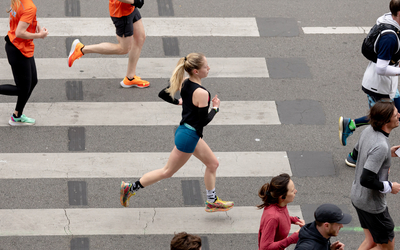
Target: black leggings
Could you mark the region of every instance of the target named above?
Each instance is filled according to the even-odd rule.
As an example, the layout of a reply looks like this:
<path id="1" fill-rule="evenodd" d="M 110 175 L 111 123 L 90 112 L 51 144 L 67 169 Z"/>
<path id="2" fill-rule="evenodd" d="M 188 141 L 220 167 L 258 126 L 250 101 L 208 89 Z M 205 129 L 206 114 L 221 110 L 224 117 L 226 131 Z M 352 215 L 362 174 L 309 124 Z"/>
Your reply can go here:
<path id="1" fill-rule="evenodd" d="M 0 85 L 0 94 L 14 96 L 18 96 L 17 102 L 15 110 L 18 112 L 18 116 L 21 116 L 24 108 L 30 96 L 38 81 L 37 78 L 37 72 L 34 57 L 27 58 L 10 42 L 7 35 L 5 48 L 7 55 L 8 61 L 11 66 L 14 78 L 15 85 L 5 84 L 7 85 Z"/>

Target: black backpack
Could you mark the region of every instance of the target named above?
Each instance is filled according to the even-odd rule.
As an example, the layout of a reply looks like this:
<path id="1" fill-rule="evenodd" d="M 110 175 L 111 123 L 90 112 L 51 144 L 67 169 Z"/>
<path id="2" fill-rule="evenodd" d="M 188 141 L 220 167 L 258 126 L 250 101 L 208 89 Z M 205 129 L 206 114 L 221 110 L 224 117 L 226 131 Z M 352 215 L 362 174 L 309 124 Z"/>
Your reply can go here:
<path id="1" fill-rule="evenodd" d="M 398 48 L 395 54 L 396 54 L 400 51 L 399 31 L 396 27 L 390 24 L 386 24 L 382 23 L 378 25 L 376 23 L 371 29 L 367 36 L 364 40 L 362 46 L 362 53 L 367 59 L 376 63 L 377 61 L 376 45 L 380 37 L 384 35 L 392 33 L 396 34 L 398 42 Z M 391 64 L 397 63 L 397 59 L 396 62 L 391 62 Z"/>

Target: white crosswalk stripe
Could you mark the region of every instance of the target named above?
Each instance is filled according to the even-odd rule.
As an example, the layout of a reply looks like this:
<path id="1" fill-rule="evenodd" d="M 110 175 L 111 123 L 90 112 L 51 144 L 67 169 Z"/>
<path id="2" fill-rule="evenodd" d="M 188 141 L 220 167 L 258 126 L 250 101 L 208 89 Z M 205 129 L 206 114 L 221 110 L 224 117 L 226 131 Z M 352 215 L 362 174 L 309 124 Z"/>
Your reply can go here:
<path id="1" fill-rule="evenodd" d="M 167 234 L 174 234 L 175 232 L 186 231 L 195 234 L 237 234 L 250 233 L 254 234 L 258 233 L 259 223 L 262 212 L 255 207 L 235 207 L 225 213 L 206 213 L 202 207 L 179 207 L 177 208 L 129 208 L 107 209 L 20 209 L 16 210 L 4 209 L 0 209 L 0 236 L 22 236 L 89 235 L 120 235 Z M 288 206 L 289 213 L 293 216 L 301 216 L 300 205 Z M 298 226 L 293 226 L 291 232 L 298 230 Z M 125 223 L 128 217 L 130 218 L 129 223 Z M 212 228 L 209 224 L 213 224 Z"/>
<path id="2" fill-rule="evenodd" d="M 172 36 L 177 37 L 181 36 L 198 37 L 210 36 L 217 37 L 231 36 L 246 37 L 258 37 L 260 36 L 256 20 L 256 18 L 242 18 L 238 17 L 232 18 L 208 18 L 142 18 L 147 36 L 156 36 L 165 37 Z M 115 27 L 109 18 L 38 18 L 38 22 L 49 30 L 49 36 L 61 37 L 66 36 L 78 37 L 83 36 L 99 36 L 100 33 L 104 36 L 115 36 Z M 301 27 L 305 34 L 367 34 L 371 27 L 365 27 L 350 26 L 346 27 Z M 7 33 L 9 24 L 9 18 L 0 18 L 0 33 L 3 34 Z M 58 28 L 63 26 L 63 29 Z"/>
<path id="3" fill-rule="evenodd" d="M 133 103 L 127 102 L 60 102 L 56 103 L 30 103 L 24 111 L 37 120 L 36 126 L 110 126 L 114 125 L 119 126 L 150 125 L 178 125 L 181 119 L 181 106 L 174 105 L 170 105 L 164 102 L 137 102 Z M 218 119 L 213 120 L 212 125 L 279 125 L 280 123 L 275 101 L 224 101 L 220 108 L 225 110 L 218 113 Z M 3 103 L 0 107 L 0 113 L 9 113 L 14 107 L 15 103 Z M 8 126 L 7 121 L 7 117 L 0 117 L 0 126 Z M 125 119 L 113 119 L 118 112 Z M 45 117 L 52 117 L 52 119 L 45 119 Z"/>
<path id="4" fill-rule="evenodd" d="M 126 75 L 127 58 L 83 58 L 75 61 L 71 68 L 68 67 L 67 58 L 36 58 L 35 60 L 39 79 L 99 79 L 122 78 Z M 213 78 L 236 78 L 243 77 L 268 78 L 269 75 L 265 58 L 218 58 L 206 57 L 211 69 L 208 77 Z M 140 62 L 137 68 L 137 72 L 140 72 L 140 75 L 144 75 L 148 78 L 170 78 L 173 71 L 179 58 L 140 58 Z M 0 74 L 3 79 L 13 79 L 12 71 L 7 59 L 0 59 Z"/>
<path id="5" fill-rule="evenodd" d="M 169 153 L 65 153 L 35 153 L 17 154 L 13 153 L 7 154 L 0 154 L 0 176 L 4 179 L 67 178 L 120 178 L 139 177 L 150 171 L 161 167 L 165 165 L 169 157 Z M 217 170 L 218 177 L 265 177 L 274 176 L 283 173 L 292 174 L 286 152 L 214 152 L 218 159 L 222 167 Z M 173 176 L 176 177 L 204 177 L 205 166 L 196 157 L 191 157 L 184 167 Z M 252 168 L 243 168 L 244 165 L 248 165 Z M 35 159 L 32 163 L 31 159 Z"/>

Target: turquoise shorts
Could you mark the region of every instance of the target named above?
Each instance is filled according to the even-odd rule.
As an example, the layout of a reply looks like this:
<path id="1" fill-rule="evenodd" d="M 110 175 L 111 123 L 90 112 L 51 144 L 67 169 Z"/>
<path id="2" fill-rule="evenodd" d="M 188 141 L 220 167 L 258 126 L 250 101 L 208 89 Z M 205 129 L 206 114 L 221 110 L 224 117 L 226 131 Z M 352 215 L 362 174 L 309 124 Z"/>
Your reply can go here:
<path id="1" fill-rule="evenodd" d="M 177 148 L 179 150 L 186 153 L 193 153 L 195 149 L 200 138 L 197 134 L 196 129 L 191 126 L 185 123 L 184 125 L 180 125 L 177 129 L 175 133 L 175 145 Z"/>

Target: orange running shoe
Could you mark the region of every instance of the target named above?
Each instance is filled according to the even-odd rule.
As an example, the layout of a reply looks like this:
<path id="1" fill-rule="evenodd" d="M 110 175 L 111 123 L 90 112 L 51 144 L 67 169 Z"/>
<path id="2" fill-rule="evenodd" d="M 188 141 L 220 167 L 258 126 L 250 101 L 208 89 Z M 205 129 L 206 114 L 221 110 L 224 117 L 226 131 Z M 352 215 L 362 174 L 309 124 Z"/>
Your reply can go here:
<path id="1" fill-rule="evenodd" d="M 147 81 L 143 80 L 139 77 L 138 76 L 134 76 L 134 78 L 131 82 L 126 76 L 120 83 L 120 85 L 125 88 L 135 87 L 142 88 L 146 88 L 150 86 L 150 83 Z"/>
<path id="2" fill-rule="evenodd" d="M 80 50 L 85 46 L 78 40 L 80 39 L 75 39 L 72 44 L 68 59 L 68 63 L 69 67 L 71 67 L 74 61 L 82 57 L 83 55 L 82 51 Z"/>

